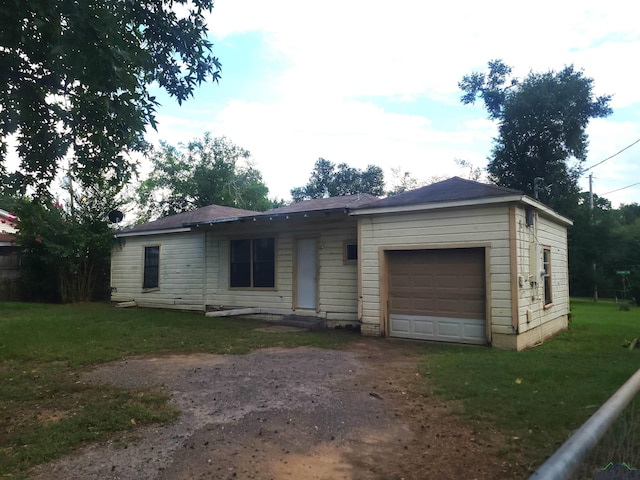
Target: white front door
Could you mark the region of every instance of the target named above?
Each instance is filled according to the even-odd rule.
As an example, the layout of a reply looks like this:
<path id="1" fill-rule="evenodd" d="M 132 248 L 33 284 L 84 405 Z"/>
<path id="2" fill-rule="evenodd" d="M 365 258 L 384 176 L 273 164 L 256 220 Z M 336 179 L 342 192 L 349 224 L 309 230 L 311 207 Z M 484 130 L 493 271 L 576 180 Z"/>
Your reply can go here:
<path id="1" fill-rule="evenodd" d="M 297 302 L 296 307 L 304 309 L 316 309 L 317 305 L 317 278 L 316 239 L 299 239 L 297 243 Z"/>

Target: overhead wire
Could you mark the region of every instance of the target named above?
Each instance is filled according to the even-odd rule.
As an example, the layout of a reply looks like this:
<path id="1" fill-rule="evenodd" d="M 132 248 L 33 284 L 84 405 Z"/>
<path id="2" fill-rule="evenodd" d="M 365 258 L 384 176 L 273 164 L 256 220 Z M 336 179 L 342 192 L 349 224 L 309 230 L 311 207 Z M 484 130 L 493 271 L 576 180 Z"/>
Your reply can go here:
<path id="1" fill-rule="evenodd" d="M 623 187 L 607 192 L 603 193 L 601 196 L 620 191 L 625 189 L 630 188 L 634 186 L 640 185 L 640 182 L 636 182 L 636 183 Z"/>
<path id="2" fill-rule="evenodd" d="M 582 171 L 583 173 L 592 169 L 613 158 L 640 142 L 640 138 L 635 141 L 614 154 L 589 167 L 585 169 Z"/>

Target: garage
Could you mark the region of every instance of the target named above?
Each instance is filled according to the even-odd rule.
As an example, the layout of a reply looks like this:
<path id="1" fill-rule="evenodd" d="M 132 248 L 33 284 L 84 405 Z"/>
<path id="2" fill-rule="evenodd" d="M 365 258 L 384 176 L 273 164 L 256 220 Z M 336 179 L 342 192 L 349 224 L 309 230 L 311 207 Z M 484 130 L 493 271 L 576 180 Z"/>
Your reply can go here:
<path id="1" fill-rule="evenodd" d="M 475 344 L 486 344 L 486 297 L 485 274 L 485 248 L 461 248 L 456 249 L 402 250 L 387 251 L 388 281 L 389 335 L 393 337 L 448 342 Z"/>

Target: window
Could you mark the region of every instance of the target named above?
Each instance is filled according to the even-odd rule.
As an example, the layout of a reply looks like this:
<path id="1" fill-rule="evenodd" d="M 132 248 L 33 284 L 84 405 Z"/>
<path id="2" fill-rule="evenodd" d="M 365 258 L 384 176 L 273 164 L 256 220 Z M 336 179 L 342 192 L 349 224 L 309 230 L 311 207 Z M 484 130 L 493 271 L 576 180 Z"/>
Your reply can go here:
<path id="1" fill-rule="evenodd" d="M 546 248 L 543 251 L 543 272 L 544 300 L 546 306 L 552 303 L 552 297 L 551 274 L 551 253 L 550 249 Z"/>
<path id="2" fill-rule="evenodd" d="M 347 242 L 344 244 L 343 259 L 343 263 L 347 264 L 348 263 L 357 263 L 358 257 L 358 247 L 356 242 Z"/>
<path id="3" fill-rule="evenodd" d="M 144 289 L 159 288 L 159 246 L 151 246 L 149 247 L 145 247 L 144 256 L 144 263 L 143 286 Z"/>
<path id="4" fill-rule="evenodd" d="M 252 239 L 232 240 L 230 243 L 230 287 L 235 288 L 275 288 L 275 238 L 260 238 L 258 239 Z"/>

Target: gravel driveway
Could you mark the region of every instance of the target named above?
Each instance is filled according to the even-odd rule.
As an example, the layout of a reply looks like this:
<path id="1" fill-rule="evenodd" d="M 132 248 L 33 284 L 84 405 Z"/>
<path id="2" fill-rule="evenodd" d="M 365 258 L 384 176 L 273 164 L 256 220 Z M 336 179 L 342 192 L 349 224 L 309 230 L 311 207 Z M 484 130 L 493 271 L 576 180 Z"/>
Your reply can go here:
<path id="1" fill-rule="evenodd" d="M 450 405 L 428 393 L 428 385 L 418 375 L 416 346 L 412 343 L 367 339 L 350 345 L 343 350 L 325 350 L 313 348 L 265 349 L 241 356 L 201 354 L 152 358 L 135 358 L 103 365 L 85 374 L 82 380 L 88 383 L 107 383 L 130 388 L 146 387 L 159 388 L 170 394 L 182 414 L 173 425 L 142 427 L 123 438 L 89 446 L 70 456 L 37 468 L 30 479 L 70 479 L 174 480 L 181 479 L 300 479 L 325 480 L 455 478 L 517 478 L 525 476 L 527 469 L 507 462 L 497 455 L 502 438 L 495 432 L 452 415 Z"/>

